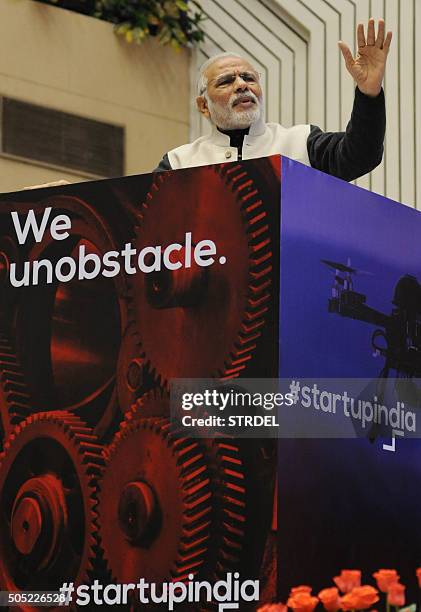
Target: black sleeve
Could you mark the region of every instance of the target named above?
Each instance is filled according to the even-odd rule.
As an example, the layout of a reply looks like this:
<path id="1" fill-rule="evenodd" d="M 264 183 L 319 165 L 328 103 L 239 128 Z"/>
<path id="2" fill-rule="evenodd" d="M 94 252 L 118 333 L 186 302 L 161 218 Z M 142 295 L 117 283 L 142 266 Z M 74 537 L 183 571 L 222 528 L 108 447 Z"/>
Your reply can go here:
<path id="1" fill-rule="evenodd" d="M 371 171 L 381 162 L 383 154 L 383 145 L 386 123 L 385 102 L 383 89 L 377 97 L 373 98 L 365 95 L 356 88 L 352 115 L 345 132 L 324 132 L 316 126 L 312 126 L 307 142 L 307 148 L 311 166 L 325 172 L 347 181 L 351 181 Z"/>
<path id="2" fill-rule="evenodd" d="M 168 154 L 166 153 L 161 160 L 159 164 L 153 171 L 154 172 L 158 172 L 171 170 L 172 169 L 169 161 Z"/>

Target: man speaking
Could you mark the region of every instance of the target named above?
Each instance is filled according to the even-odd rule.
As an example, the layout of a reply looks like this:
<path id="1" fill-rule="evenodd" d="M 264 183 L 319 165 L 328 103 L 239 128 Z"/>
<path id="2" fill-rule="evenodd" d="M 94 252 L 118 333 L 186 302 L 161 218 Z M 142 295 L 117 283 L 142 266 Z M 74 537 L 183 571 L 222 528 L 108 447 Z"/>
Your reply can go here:
<path id="1" fill-rule="evenodd" d="M 345 132 L 324 132 L 314 125 L 299 125 L 287 128 L 275 123 L 265 123 L 263 116 L 263 96 L 258 73 L 247 60 L 233 53 L 223 53 L 212 57 L 203 64 L 199 72 L 197 87 L 197 109 L 211 122 L 211 132 L 189 144 L 182 145 L 166 153 L 155 171 L 160 171 L 249 159 L 276 154 L 283 155 L 348 181 L 352 181 L 374 169 L 382 161 L 385 126 L 385 104 L 382 86 L 386 62 L 392 38 L 392 32 L 385 33 L 385 20 L 379 20 L 377 34 L 374 19 L 369 19 L 366 36 L 363 24 L 359 24 L 357 30 L 358 52 L 355 59 L 348 46 L 342 41 L 338 42 L 347 69 L 356 83 L 355 97 L 352 115 Z"/>

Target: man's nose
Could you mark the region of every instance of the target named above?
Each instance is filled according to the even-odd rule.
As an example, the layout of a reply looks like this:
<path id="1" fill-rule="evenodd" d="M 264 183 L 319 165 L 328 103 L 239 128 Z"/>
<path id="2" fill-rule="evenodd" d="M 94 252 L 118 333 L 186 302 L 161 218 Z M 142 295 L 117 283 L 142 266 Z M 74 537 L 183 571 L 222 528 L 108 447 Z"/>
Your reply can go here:
<path id="1" fill-rule="evenodd" d="M 235 91 L 241 91 L 248 90 L 248 83 L 239 75 L 238 74 L 235 83 Z"/>

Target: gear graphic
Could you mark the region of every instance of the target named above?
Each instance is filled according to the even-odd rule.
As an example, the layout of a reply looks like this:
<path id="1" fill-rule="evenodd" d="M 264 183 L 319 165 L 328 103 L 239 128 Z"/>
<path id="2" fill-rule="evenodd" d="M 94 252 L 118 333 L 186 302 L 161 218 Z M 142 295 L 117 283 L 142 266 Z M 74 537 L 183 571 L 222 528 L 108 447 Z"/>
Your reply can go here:
<path id="1" fill-rule="evenodd" d="M 8 335 L 4 333 L 0 333 L 0 451 L 2 450 L 5 439 L 11 432 L 16 424 L 29 415 L 31 411 L 31 407 L 28 390 L 25 383 L 24 378 L 18 358 L 14 351 Z"/>
<path id="2" fill-rule="evenodd" d="M 238 571 L 244 561 L 243 556 L 243 547 L 247 529 L 246 491 L 247 485 L 243 463 L 239 447 L 233 440 L 206 440 L 208 461 L 213 493 L 212 530 L 213 551 L 207 562 L 208 566 L 207 579 L 214 580 L 226 577 L 226 573 Z"/>
<path id="3" fill-rule="evenodd" d="M 77 584 L 88 582 L 97 551 L 97 482 L 104 464 L 103 451 L 91 429 L 75 415 L 64 411 L 33 414 L 15 427 L 5 444 L 0 466 L 0 538 L 2 554 L 0 565 L 0 585 L 3 590 L 13 591 L 26 590 L 58 590 L 64 581 L 73 581 Z"/>
<path id="4" fill-rule="evenodd" d="M 247 518 L 246 502 L 248 485 L 239 446 L 232 440 L 195 440 L 184 437 L 167 419 L 155 416 L 167 412 L 168 395 L 159 388 L 139 398 L 129 411 L 107 452 L 107 465 L 100 485 L 99 502 L 100 544 L 104 552 L 104 557 L 113 578 L 119 582 L 129 582 L 142 577 L 148 582 L 187 581 L 190 573 L 200 580 L 215 581 L 224 577 L 229 572 L 242 571 L 247 565 L 244 550 L 248 529 L 252 529 Z"/>
<path id="5" fill-rule="evenodd" d="M 131 324 L 126 329 L 120 347 L 116 375 L 116 385 L 120 409 L 123 415 L 142 393 L 145 387 L 144 367 L 144 363 L 139 354 L 139 338 L 135 326 Z M 118 425 L 122 421 L 120 417 Z"/>
<path id="6" fill-rule="evenodd" d="M 202 268 L 192 260 L 190 267 L 139 274 L 132 283 L 132 318 L 136 321 L 140 340 L 140 353 L 160 385 L 167 386 L 170 378 L 197 377 L 214 377 L 226 379 L 238 377 L 250 361 L 265 322 L 265 317 L 269 307 L 272 264 L 271 240 L 266 207 L 255 181 L 245 166 L 240 164 L 228 164 L 221 166 L 207 166 L 196 168 L 188 181 L 184 173 L 168 172 L 158 174 L 139 211 L 135 242 L 138 251 L 149 245 L 162 245 L 162 249 L 175 242 L 183 246 L 171 263 L 185 263 L 190 255 L 186 235 L 191 234 L 193 246 L 202 240 L 212 240 L 217 248 L 214 265 Z M 172 204 L 173 193 L 183 194 L 176 206 Z"/>
<path id="7" fill-rule="evenodd" d="M 126 275 L 122 272 L 112 278 L 100 276 L 82 281 L 76 278 L 66 283 L 56 282 L 44 285 L 42 292 L 29 287 L 17 306 L 16 327 L 16 342 L 34 403 L 43 411 L 60 409 L 75 413 L 92 426 L 99 437 L 105 437 L 115 420 L 119 423 L 122 417 L 117 396 L 116 372 L 121 340 L 128 323 L 128 311 L 129 291 Z M 39 202 L 33 209 L 40 215 L 48 206 L 72 216 L 72 224 L 68 238 L 63 241 L 54 240 L 50 232 L 46 232 L 41 241 L 28 245 L 27 261 L 47 259 L 53 262 L 64 256 L 78 257 L 79 247 L 83 246 L 88 257 L 100 256 L 109 251 L 117 249 L 128 233 L 130 225 L 121 227 L 115 219 L 102 215 L 92 204 L 74 196 L 57 195 Z M 33 312 L 37 312 L 37 325 L 33 324 Z M 92 260 L 86 266 L 91 270 Z"/>
<path id="8" fill-rule="evenodd" d="M 100 486 L 98 513 L 100 520 L 100 542 L 113 577 L 119 582 L 137 581 L 140 576 L 151 582 L 162 582 L 185 579 L 189 573 L 197 573 L 204 561 L 207 549 L 211 491 L 203 454 L 198 442 L 177 436 L 167 419 L 137 418 L 123 423 L 109 449 L 106 468 Z"/>
<path id="9" fill-rule="evenodd" d="M 13 313 L 16 303 L 17 296 L 9 281 L 10 267 L 11 263 L 15 263 L 18 268 L 21 266 L 21 256 L 19 248 L 16 242 L 11 235 L 4 235 L 0 237 L 0 282 L 1 286 L 0 307 L 0 311 L 2 318 Z"/>
<path id="10" fill-rule="evenodd" d="M 220 439 L 192 439 L 170 422 L 168 384 L 171 378 L 236 378 L 244 372 L 268 334 L 259 340 L 267 320 L 272 321 L 270 291 L 276 265 L 269 226 L 270 203 L 277 197 L 268 197 L 272 178 L 264 161 L 262 173 L 251 164 L 229 164 L 196 168 L 186 182 L 186 173 L 167 172 L 155 176 L 143 205 L 129 210 L 136 211 L 136 228 L 118 206 L 101 216 L 94 204 L 72 196 L 56 196 L 33 205 L 37 216 L 48 206 L 72 214 L 72 230 L 67 241 L 54 241 L 47 231 L 42 240 L 19 249 L 8 237 L 0 240 L 0 281 L 6 277 L 11 261 L 74 257 L 81 243 L 91 255 L 117 249 L 135 231 L 135 249 L 178 242 L 177 258 L 188 259 L 188 234 L 192 236 L 193 247 L 202 240 L 213 240 L 217 249 L 214 266 L 200 267 L 194 260 L 190 267 L 131 276 L 122 273 L 111 279 L 49 284 L 43 291 L 30 287 L 23 292 L 4 292 L 0 301 L 0 587 L 6 591 L 56 590 L 69 579 L 77 586 L 99 576 L 122 583 L 135 582 L 141 577 L 150 582 L 187 581 L 192 573 L 199 580 L 217 581 L 231 571 L 250 577 L 259 561 L 260 540 L 255 535 L 259 513 L 253 510 L 254 498 L 262 501 L 243 441 Z M 176 206 L 171 206 L 174 192 L 184 194 Z"/>
<path id="11" fill-rule="evenodd" d="M 168 417 L 170 410 L 170 397 L 169 393 L 160 387 L 155 387 L 137 399 L 125 413 L 124 417 L 123 428 L 127 422 L 141 418 L 160 418 L 160 419 Z"/>

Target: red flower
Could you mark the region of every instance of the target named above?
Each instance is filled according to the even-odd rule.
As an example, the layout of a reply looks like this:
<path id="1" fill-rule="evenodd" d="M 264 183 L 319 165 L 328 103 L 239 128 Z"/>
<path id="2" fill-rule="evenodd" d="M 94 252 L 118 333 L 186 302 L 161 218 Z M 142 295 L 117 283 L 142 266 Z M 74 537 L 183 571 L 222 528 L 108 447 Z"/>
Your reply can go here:
<path id="1" fill-rule="evenodd" d="M 291 608 L 296 612 L 312 612 L 318 603 L 318 598 L 312 596 L 307 592 L 298 592 L 293 595 L 288 599 L 287 604 L 288 607 Z"/>
<path id="2" fill-rule="evenodd" d="M 348 593 L 341 598 L 341 606 L 344 611 L 356 610 L 364 610 L 370 607 L 379 600 L 378 591 L 374 588 L 368 585 L 366 586 L 355 587 L 350 593 Z"/>
<path id="3" fill-rule="evenodd" d="M 421 567 L 418 567 L 416 571 L 416 575 L 418 580 L 418 584 L 421 589 Z"/>
<path id="4" fill-rule="evenodd" d="M 325 609 L 329 612 L 337 612 L 341 606 L 338 589 L 336 587 L 327 588 L 322 590 L 318 595 L 319 600 L 321 601 Z"/>
<path id="5" fill-rule="evenodd" d="M 342 593 L 347 593 L 351 592 L 353 588 L 361 586 L 361 570 L 341 570 L 341 574 L 333 578 L 334 582 Z"/>
<path id="6" fill-rule="evenodd" d="M 298 593 L 306 593 L 311 594 L 312 588 L 311 586 L 305 585 L 301 585 L 291 588 L 289 597 L 290 596 L 291 597 L 297 594 Z"/>
<path id="7" fill-rule="evenodd" d="M 400 577 L 395 569 L 380 569 L 372 575 L 376 580 L 379 590 L 385 593 L 387 593 L 391 585 L 398 582 Z"/>
<path id="8" fill-rule="evenodd" d="M 401 607 L 405 605 L 405 589 L 406 587 L 398 582 L 391 584 L 388 591 L 387 598 L 389 605 L 397 607 Z"/>

